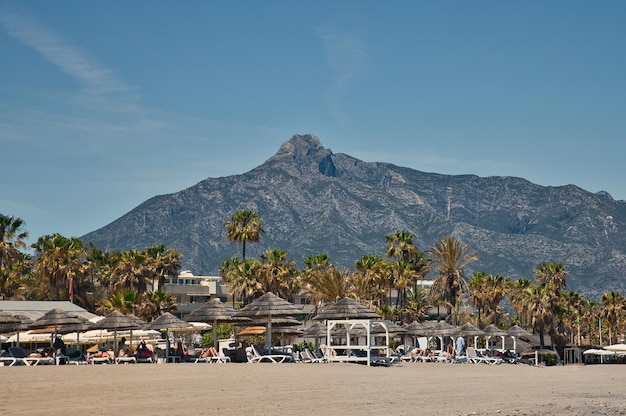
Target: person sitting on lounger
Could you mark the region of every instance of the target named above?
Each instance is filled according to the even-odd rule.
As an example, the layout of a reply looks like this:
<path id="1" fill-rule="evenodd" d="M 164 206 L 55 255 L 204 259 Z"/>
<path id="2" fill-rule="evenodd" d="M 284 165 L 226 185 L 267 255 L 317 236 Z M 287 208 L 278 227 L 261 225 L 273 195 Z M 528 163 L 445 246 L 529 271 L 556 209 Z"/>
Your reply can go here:
<path id="1" fill-rule="evenodd" d="M 117 356 L 120 357 L 129 357 L 131 356 L 130 349 L 125 345 L 126 341 L 125 337 L 121 337 L 120 345 Z"/>
<path id="2" fill-rule="evenodd" d="M 152 358 L 152 352 L 147 346 L 145 342 L 146 341 L 141 341 L 137 349 L 137 358 Z"/>

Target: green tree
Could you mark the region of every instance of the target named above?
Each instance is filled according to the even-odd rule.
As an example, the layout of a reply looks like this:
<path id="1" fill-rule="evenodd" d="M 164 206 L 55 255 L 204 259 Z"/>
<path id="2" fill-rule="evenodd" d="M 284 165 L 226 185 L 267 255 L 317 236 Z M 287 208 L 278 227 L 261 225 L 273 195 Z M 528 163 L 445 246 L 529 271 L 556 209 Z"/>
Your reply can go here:
<path id="1" fill-rule="evenodd" d="M 261 235 L 265 232 L 260 221 L 258 213 L 248 210 L 240 210 L 235 213 L 230 221 L 226 222 L 225 225 L 228 240 L 233 242 L 242 243 L 242 259 L 246 261 L 246 245 L 247 241 L 258 242 Z"/>
<path id="2" fill-rule="evenodd" d="M 613 344 L 613 335 L 617 335 L 617 329 L 618 325 L 624 317 L 624 312 L 626 308 L 625 298 L 621 293 L 614 291 L 610 291 L 602 294 L 601 299 L 600 316 L 608 323 L 609 335 L 608 344 Z"/>
<path id="3" fill-rule="evenodd" d="M 173 296 L 169 292 L 157 290 L 158 291 L 148 291 L 140 296 L 138 304 L 138 314 L 140 318 L 148 322 L 149 322 L 157 318 L 164 313 L 176 311 L 176 302 Z"/>
<path id="4" fill-rule="evenodd" d="M 23 229 L 25 222 L 20 218 L 0 214 L 0 296 L 5 295 L 10 298 L 20 285 L 20 278 L 28 268 L 29 257 L 20 251 L 26 247 L 25 239 L 28 237 L 28 232 Z"/>
<path id="5" fill-rule="evenodd" d="M 261 263 L 259 269 L 260 280 L 265 292 L 271 292 L 285 299 L 290 299 L 294 297 L 299 290 L 298 280 L 296 279 L 297 273 L 297 269 L 294 260 L 287 258 L 288 254 L 284 249 L 267 249 L 261 256 Z"/>
<path id="6" fill-rule="evenodd" d="M 162 244 L 156 244 L 145 249 L 144 252 L 147 258 L 147 274 L 151 276 L 153 280 L 152 284 L 153 290 L 157 291 L 164 286 L 166 277 L 173 277 L 177 276 L 180 270 L 182 254 L 178 250 L 171 248 L 166 248 L 166 246 Z"/>
<path id="7" fill-rule="evenodd" d="M 457 309 L 462 295 L 468 291 L 467 282 L 464 273 L 464 268 L 469 264 L 477 260 L 477 256 L 469 250 L 469 246 L 466 245 L 462 246 L 458 240 L 453 237 L 446 237 L 434 245 L 430 251 L 435 265 L 436 274 L 430 294 L 434 304 L 442 300 L 447 307 L 449 317 L 452 313 L 452 308 Z"/>
<path id="8" fill-rule="evenodd" d="M 264 288 L 259 278 L 259 273 L 260 263 L 256 260 L 252 259 L 240 260 L 237 257 L 225 259 L 220 271 L 222 277 L 225 284 L 229 289 L 229 293 L 235 298 L 241 299 L 246 303 L 250 300 L 255 298 L 264 294 Z"/>
<path id="9" fill-rule="evenodd" d="M 35 251 L 35 265 L 34 272 L 41 278 L 47 280 L 54 294 L 54 300 L 61 300 L 68 299 L 73 302 L 74 288 L 82 288 L 82 282 L 86 279 L 88 271 L 90 270 L 90 265 L 86 257 L 86 252 L 81 241 L 76 238 L 68 238 L 58 234 L 41 236 L 36 243 L 31 246 Z M 63 297 L 61 294 L 61 288 L 63 288 Z"/>

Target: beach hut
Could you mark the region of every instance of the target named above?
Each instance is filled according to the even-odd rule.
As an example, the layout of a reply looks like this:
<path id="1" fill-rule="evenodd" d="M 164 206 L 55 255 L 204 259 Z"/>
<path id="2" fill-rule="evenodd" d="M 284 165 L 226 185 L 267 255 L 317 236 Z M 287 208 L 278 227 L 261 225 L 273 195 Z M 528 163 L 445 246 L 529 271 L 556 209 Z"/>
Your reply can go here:
<path id="1" fill-rule="evenodd" d="M 380 319 L 380 315 L 353 299 L 345 297 L 323 309 L 313 320 L 326 320 L 327 333 L 327 346 L 333 353 L 328 355 L 328 360 L 332 362 L 365 362 L 368 366 L 374 363 L 383 363 L 388 365 L 390 361 L 389 338 L 389 323 Z M 384 345 L 372 345 L 372 331 L 377 326 L 382 327 L 385 340 Z M 341 339 L 345 339 L 345 344 L 333 343 L 333 333 L 336 327 L 344 333 Z M 358 333 L 362 329 L 366 344 L 352 343 L 351 339 L 354 334 Z M 384 356 L 371 354 L 374 351 L 380 353 L 382 349 Z"/>

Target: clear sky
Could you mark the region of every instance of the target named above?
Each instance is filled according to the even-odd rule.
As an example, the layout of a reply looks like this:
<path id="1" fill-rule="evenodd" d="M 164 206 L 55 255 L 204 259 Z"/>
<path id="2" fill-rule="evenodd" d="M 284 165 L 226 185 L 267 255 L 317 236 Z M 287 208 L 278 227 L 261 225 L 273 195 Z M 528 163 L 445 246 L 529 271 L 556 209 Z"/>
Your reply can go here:
<path id="1" fill-rule="evenodd" d="M 518 176 L 544 186 L 574 184 L 592 192 L 607 190 L 616 199 L 626 199 L 626 3 L 622 1 L 365 1 L 131 1 L 125 2 L 0 0 L 0 213 L 24 218 L 33 243 L 39 236 L 55 233 L 78 237 L 110 223 L 152 196 L 180 191 L 204 179 L 244 173 L 268 160 L 293 133 L 318 135 L 324 147 L 368 161 L 389 162 L 419 170 L 447 174 Z"/>

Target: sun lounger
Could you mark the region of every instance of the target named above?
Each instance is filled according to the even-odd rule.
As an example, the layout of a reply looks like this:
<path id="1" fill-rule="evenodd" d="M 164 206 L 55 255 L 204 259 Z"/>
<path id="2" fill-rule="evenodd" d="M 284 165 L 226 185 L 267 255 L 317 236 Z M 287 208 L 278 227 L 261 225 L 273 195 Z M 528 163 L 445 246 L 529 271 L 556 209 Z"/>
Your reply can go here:
<path id="1" fill-rule="evenodd" d="M 472 347 L 468 347 L 466 352 L 467 354 L 467 360 L 472 363 L 500 364 L 504 361 L 501 358 L 484 356 L 477 351 Z"/>
<path id="2" fill-rule="evenodd" d="M 119 356 L 115 358 L 115 364 L 124 364 L 137 363 L 137 359 L 134 357 Z"/>
<path id="3" fill-rule="evenodd" d="M 6 357 L 2 356 L 4 357 L 0 357 L 0 366 L 13 366 L 17 364 L 18 360 L 17 358 L 13 357 Z M 20 362 L 25 363 L 20 360 Z"/>
<path id="4" fill-rule="evenodd" d="M 55 363 L 55 360 L 51 357 L 32 357 L 27 354 L 25 350 L 21 347 L 14 346 L 9 348 L 9 351 L 12 357 L 15 358 L 19 361 L 20 360 L 27 365 L 31 366 L 44 365 L 51 365 Z"/>
<path id="5" fill-rule="evenodd" d="M 293 360 L 290 355 L 276 354 L 264 354 L 259 346 L 254 344 L 246 348 L 247 358 L 249 363 L 259 363 L 263 362 L 278 363 L 292 362 Z"/>

